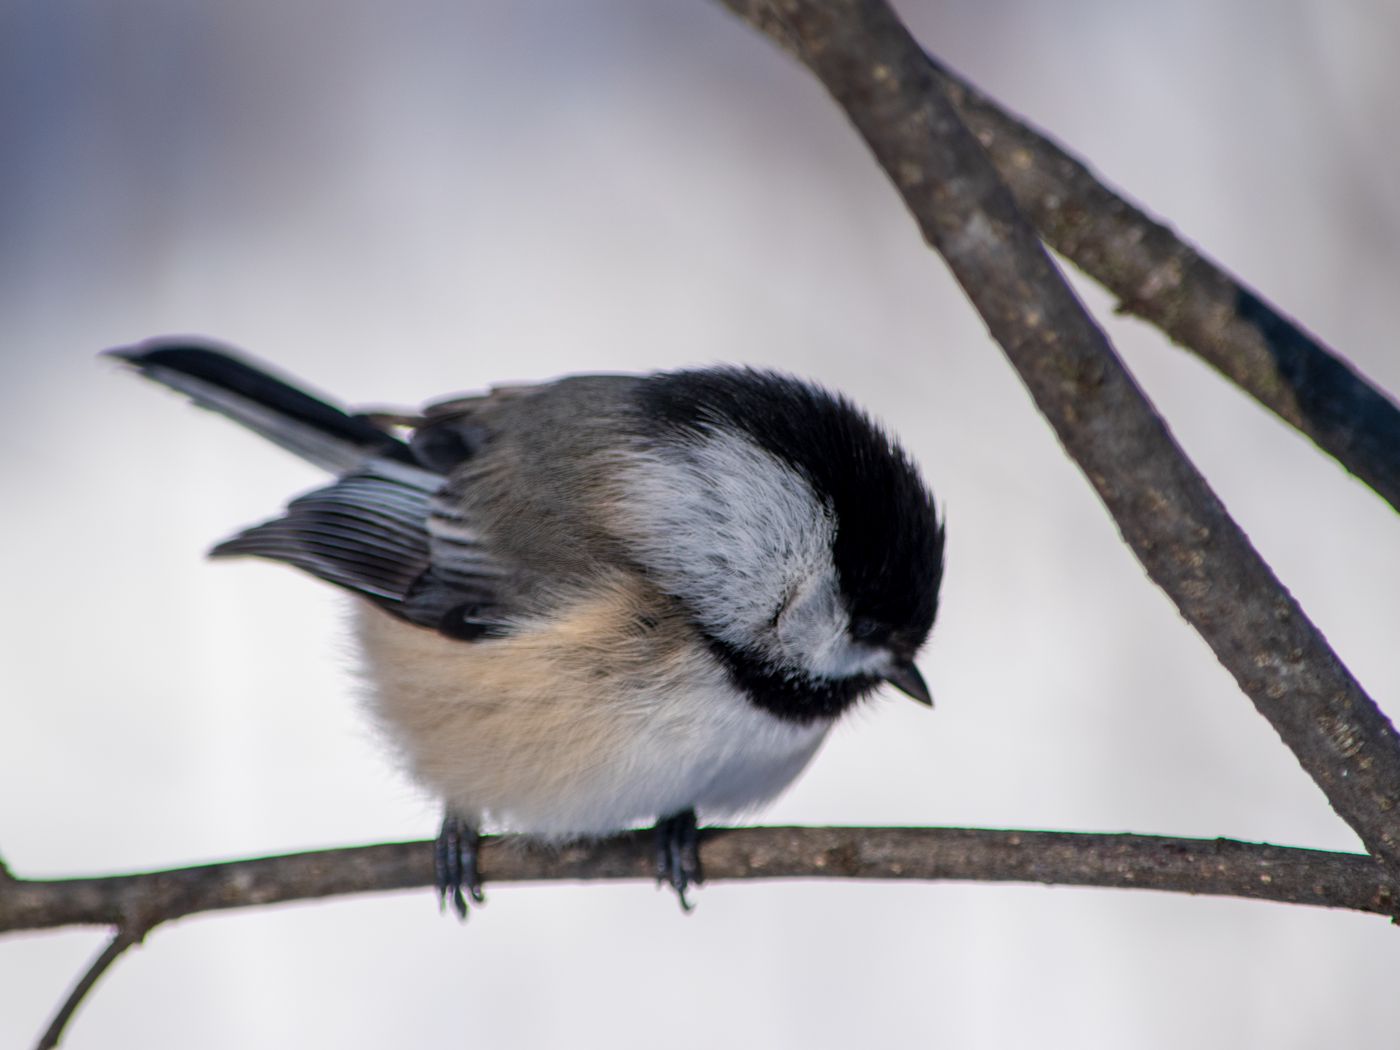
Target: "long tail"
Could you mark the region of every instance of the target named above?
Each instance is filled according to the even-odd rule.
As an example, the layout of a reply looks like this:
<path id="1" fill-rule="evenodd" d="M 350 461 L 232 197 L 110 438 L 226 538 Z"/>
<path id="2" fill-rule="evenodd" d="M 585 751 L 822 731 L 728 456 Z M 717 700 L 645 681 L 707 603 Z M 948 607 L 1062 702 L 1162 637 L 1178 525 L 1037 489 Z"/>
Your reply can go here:
<path id="1" fill-rule="evenodd" d="M 220 413 L 287 450 L 337 475 L 351 472 L 372 459 L 414 462 L 406 443 L 362 415 L 353 414 L 274 375 L 263 367 L 221 349 L 182 340 L 160 339 L 106 351 L 149 378 L 188 396 L 196 405 Z"/>

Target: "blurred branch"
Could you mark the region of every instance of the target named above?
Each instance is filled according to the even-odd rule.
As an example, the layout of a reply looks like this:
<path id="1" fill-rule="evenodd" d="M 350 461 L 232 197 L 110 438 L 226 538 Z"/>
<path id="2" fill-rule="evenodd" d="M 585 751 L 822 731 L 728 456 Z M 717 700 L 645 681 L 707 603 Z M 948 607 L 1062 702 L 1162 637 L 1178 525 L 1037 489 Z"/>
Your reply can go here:
<path id="1" fill-rule="evenodd" d="M 925 53 L 928 70 L 987 153 L 1018 206 L 1048 244 L 1119 298 L 1121 310 L 1151 323 L 1306 436 L 1400 511 L 1400 407 L 1328 348 L 1210 258 L 1098 180 L 1084 163 Z M 724 4 L 801 58 L 800 45 L 775 7 L 764 0 L 723 0 Z"/>
<path id="2" fill-rule="evenodd" d="M 1400 511 L 1400 408 L 1343 360 L 1208 257 L 1098 181 L 1083 163 L 1003 110 L 975 88 L 931 61 L 951 101 L 983 146 L 1020 207 L 1050 245 L 1119 298 L 1122 311 L 1144 319 L 1195 354 L 1308 438 Z"/>
<path id="3" fill-rule="evenodd" d="M 1367 856 L 1241 842 L 1133 835 L 936 828 L 835 828 L 761 827 L 703 830 L 701 854 L 707 883 L 739 879 L 802 878 L 998 881 L 1161 890 L 1333 907 L 1393 916 L 1400 912 L 1400 881 Z M 167 921 L 195 913 L 344 895 L 433 886 L 433 843 L 417 841 L 299 853 L 135 874 L 56 880 L 19 879 L 0 885 L 0 932 L 78 925 L 107 925 L 143 932 Z M 515 837 L 487 838 L 479 864 L 487 883 L 557 880 L 654 880 L 654 851 L 649 830 L 559 847 L 546 847 Z"/>
<path id="4" fill-rule="evenodd" d="M 706 882 L 742 879 L 795 878 L 991 881 L 1164 890 L 1350 909 L 1396 918 L 1400 913 L 1400 882 L 1369 856 L 1240 842 L 1132 835 L 938 828 L 763 828 L 703 829 L 700 848 Z M 114 926 L 113 937 L 74 986 L 36 1047 L 54 1048 L 79 1005 L 110 965 L 156 926 L 195 913 L 435 885 L 433 841 L 416 841 L 308 852 L 125 875 L 57 880 L 0 879 L 0 933 L 77 925 Z M 515 837 L 485 839 L 480 858 L 481 875 L 490 883 L 554 880 L 653 880 L 656 874 L 653 832 L 639 831 L 599 840 L 552 848 Z"/>
<path id="5" fill-rule="evenodd" d="M 1179 446 L 1118 358 L 1106 337 L 1070 290 L 976 140 L 950 104 L 927 57 L 883 0 L 723 0 L 731 8 L 795 52 L 842 107 L 896 187 L 929 243 L 938 250 L 1028 388 L 1066 450 L 1086 474 L 1142 565 L 1207 643 L 1371 852 L 1400 872 L 1400 740 L 1389 720 L 1362 689 L 1253 547 Z"/>
<path id="6" fill-rule="evenodd" d="M 140 943 L 148 929 L 125 925 L 118 928 L 102 951 L 79 979 L 68 996 L 56 1012 L 50 1024 L 36 1045 L 36 1050 L 51 1050 L 59 1045 L 63 1033 L 78 1007 L 100 978 L 124 951 Z"/>

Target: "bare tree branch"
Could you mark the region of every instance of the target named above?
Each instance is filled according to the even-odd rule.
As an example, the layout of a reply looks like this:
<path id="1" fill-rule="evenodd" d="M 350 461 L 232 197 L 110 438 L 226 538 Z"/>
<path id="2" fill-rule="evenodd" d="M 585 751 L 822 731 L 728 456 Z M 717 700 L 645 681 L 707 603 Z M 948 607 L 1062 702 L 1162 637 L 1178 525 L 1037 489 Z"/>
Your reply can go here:
<path id="1" fill-rule="evenodd" d="M 36 1050 L 51 1050 L 59 1045 L 64 1031 L 82 1001 L 105 972 L 123 952 L 139 943 L 148 931 L 144 928 L 132 926 L 121 926 L 114 934 L 103 950 L 79 979 L 68 996 L 56 1012 L 50 1024 L 37 1043 Z"/>
<path id="2" fill-rule="evenodd" d="M 1223 840 L 939 828 L 707 828 L 701 851 L 709 880 L 806 877 L 1002 881 L 1164 890 L 1353 909 L 1397 918 L 1400 909 L 1400 739 L 1225 512 L 1062 279 L 1017 206 L 1024 208 L 1048 242 L 1118 295 L 1125 309 L 1159 326 L 1307 435 L 1400 510 L 1400 410 L 1348 366 L 1227 273 L 1095 180 L 1086 167 L 927 58 L 883 0 L 723 0 L 734 10 L 796 53 L 843 107 L 1012 362 L 1065 447 L 1085 472 L 1145 568 L 1212 648 L 1374 856 L 1343 854 Z M 130 875 L 60 880 L 17 879 L 0 863 L 0 932 L 81 924 L 112 925 L 116 932 L 63 1003 L 38 1046 L 54 1047 L 81 1001 L 119 955 L 161 923 L 197 912 L 432 885 L 432 843 L 413 842 L 294 854 Z M 482 849 L 481 870 L 488 881 L 650 879 L 653 861 L 648 832 L 549 849 L 518 839 L 492 839 Z"/>
<path id="3" fill-rule="evenodd" d="M 1121 310 L 1150 322 L 1306 436 L 1400 511 L 1400 407 L 1341 358 L 1226 270 L 1177 236 L 1173 231 L 1100 182 L 1084 163 L 926 53 L 929 69 L 969 129 L 975 134 L 1020 208 L 1048 244 L 1119 298 Z M 730 8 L 801 59 L 800 43 L 768 0 L 722 0 Z"/>
<path id="4" fill-rule="evenodd" d="M 1119 298 L 1122 310 L 1154 324 L 1305 435 L 1400 511 L 1400 408 L 1338 356 L 1213 261 L 1100 182 L 1083 163 L 1000 108 L 971 85 L 932 62 L 951 101 L 982 144 L 1023 211 L 1051 245 Z"/>
<path id="5" fill-rule="evenodd" d="M 1400 740 L 1390 722 L 1357 683 L 1253 547 L 1174 440 L 1097 325 L 1069 289 L 978 144 L 945 96 L 923 51 L 882 0 L 724 0 L 795 50 L 847 114 L 899 191 L 929 243 L 938 250 L 1020 375 L 1070 456 L 1080 465 L 1144 567 L 1208 644 L 1370 851 L 1400 871 Z"/>
<path id="6" fill-rule="evenodd" d="M 1343 908 L 1390 916 L 1400 913 L 1400 882 L 1368 856 L 1239 842 L 1132 835 L 940 828 L 764 828 L 704 829 L 701 848 L 706 880 L 812 878 L 1000 881 L 1161 890 Z M 0 932 L 77 925 L 108 925 L 142 931 L 192 913 L 433 885 L 433 843 L 420 841 L 300 853 L 129 875 L 0 883 Z M 652 880 L 654 859 L 649 831 L 560 847 L 544 847 L 519 838 L 488 838 L 481 853 L 481 871 L 488 883 L 554 880 Z"/>

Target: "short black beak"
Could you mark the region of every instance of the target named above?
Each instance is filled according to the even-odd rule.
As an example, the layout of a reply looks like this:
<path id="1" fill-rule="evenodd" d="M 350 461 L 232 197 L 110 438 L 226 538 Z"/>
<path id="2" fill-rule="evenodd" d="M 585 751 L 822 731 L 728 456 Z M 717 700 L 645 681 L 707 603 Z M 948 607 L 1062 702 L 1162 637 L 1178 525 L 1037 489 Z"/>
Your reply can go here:
<path id="1" fill-rule="evenodd" d="M 931 708 L 935 705 L 931 694 L 919 671 L 912 662 L 903 662 L 896 665 L 883 676 L 885 680 L 916 701 Z"/>

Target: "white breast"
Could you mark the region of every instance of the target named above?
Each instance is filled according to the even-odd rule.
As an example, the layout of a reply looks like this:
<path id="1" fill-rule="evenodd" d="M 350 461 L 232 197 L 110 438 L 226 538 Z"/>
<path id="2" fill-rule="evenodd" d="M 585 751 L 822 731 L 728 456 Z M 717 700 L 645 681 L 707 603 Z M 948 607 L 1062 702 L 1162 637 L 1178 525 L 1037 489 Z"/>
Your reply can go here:
<path id="1" fill-rule="evenodd" d="M 780 792 L 811 759 L 831 725 L 829 719 L 801 726 L 778 719 L 749 703 L 679 614 L 641 623 L 638 613 L 658 606 L 640 578 L 619 575 L 564 608 L 563 616 L 526 624 L 509 637 L 464 644 L 366 607 L 359 618 L 372 711 L 399 748 L 409 772 L 463 817 L 555 838 L 609 833 L 695 807 L 708 819 L 754 808 Z"/>
<path id="2" fill-rule="evenodd" d="M 604 822 L 616 828 L 618 816 L 627 824 L 667 816 L 694 806 L 705 819 L 738 815 L 769 801 L 787 787 L 812 758 L 833 723 L 829 719 L 802 727 L 780 720 L 756 707 L 730 684 L 723 670 L 707 655 L 705 669 L 685 688 L 661 697 L 651 717 L 641 721 L 615 777 L 601 777 L 596 785 L 601 811 L 614 810 Z"/>

